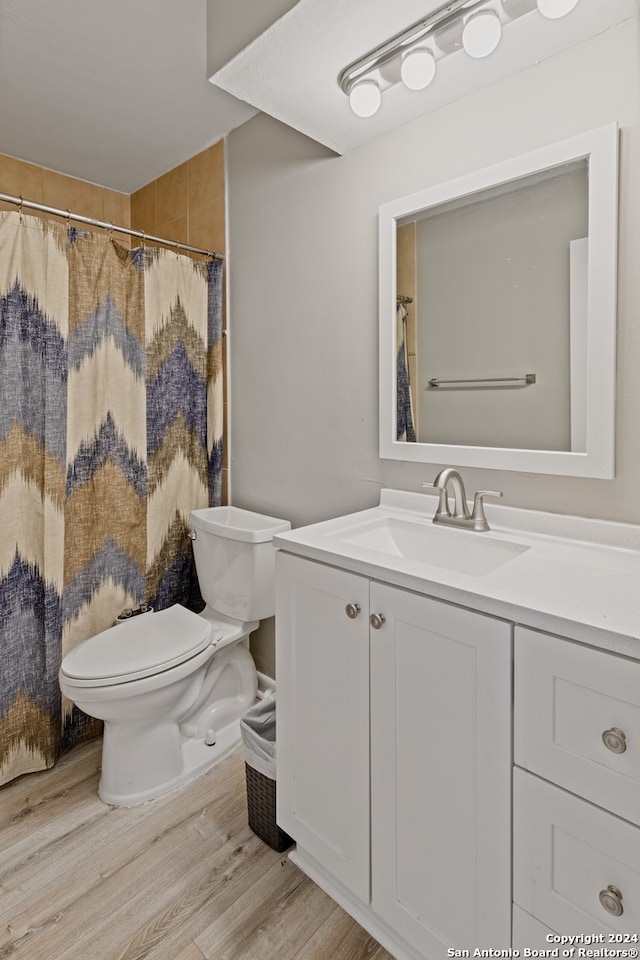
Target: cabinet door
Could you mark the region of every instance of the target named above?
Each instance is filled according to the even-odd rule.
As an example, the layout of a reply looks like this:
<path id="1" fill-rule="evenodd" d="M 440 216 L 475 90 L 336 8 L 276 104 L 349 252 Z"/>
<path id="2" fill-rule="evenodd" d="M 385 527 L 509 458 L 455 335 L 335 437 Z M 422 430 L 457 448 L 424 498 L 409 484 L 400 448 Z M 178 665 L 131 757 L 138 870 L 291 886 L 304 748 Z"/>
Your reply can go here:
<path id="1" fill-rule="evenodd" d="M 372 903 L 376 912 L 424 956 L 444 956 L 443 947 L 506 947 L 510 945 L 511 629 L 510 624 L 381 584 L 371 585 L 371 612 L 385 615 L 384 625 L 371 631 L 372 803 Z"/>
<path id="2" fill-rule="evenodd" d="M 369 668 L 368 579 L 280 552 L 276 560 L 277 700 L 277 815 L 279 825 L 309 854 L 363 901 L 369 902 L 370 878 L 369 837 Z M 356 615 L 351 619 L 345 610 L 351 603 L 350 612 Z"/>

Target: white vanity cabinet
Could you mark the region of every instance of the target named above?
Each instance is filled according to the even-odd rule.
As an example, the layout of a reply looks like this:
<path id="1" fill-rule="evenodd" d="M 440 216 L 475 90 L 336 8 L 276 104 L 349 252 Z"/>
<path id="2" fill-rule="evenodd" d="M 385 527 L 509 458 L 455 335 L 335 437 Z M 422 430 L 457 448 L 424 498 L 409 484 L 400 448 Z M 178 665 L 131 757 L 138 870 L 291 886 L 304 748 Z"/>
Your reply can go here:
<path id="1" fill-rule="evenodd" d="M 510 808 L 511 804 L 511 625 L 501 620 L 281 551 L 277 556 L 278 822 L 297 842 L 297 861 L 397 957 L 442 958 L 447 948 L 508 947 L 511 930 Z"/>
<path id="2" fill-rule="evenodd" d="M 383 489 L 378 506 L 277 536 L 278 815 L 280 824 L 297 842 L 294 861 L 400 960 L 468 960 L 511 947 L 513 956 L 563 957 L 561 937 L 577 935 L 575 960 L 592 948 L 639 949 L 640 932 L 640 624 L 637 594 L 640 577 L 640 526 L 491 506 L 491 530 L 479 534 L 432 523 L 440 504 L 435 496 Z"/>
<path id="3" fill-rule="evenodd" d="M 640 662 L 519 626 L 515 631 L 514 853 L 514 946 L 529 945 L 532 923 L 560 934 L 600 934 L 605 944 L 619 948 L 639 946 L 614 937 L 640 934 Z"/>

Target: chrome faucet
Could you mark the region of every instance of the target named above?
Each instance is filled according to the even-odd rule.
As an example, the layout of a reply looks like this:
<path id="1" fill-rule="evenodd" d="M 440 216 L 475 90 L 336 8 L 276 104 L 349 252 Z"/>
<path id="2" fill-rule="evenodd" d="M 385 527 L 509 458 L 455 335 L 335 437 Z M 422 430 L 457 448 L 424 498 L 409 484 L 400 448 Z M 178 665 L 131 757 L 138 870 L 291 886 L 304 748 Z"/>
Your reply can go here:
<path id="1" fill-rule="evenodd" d="M 433 522 L 464 528 L 476 531 L 488 531 L 489 527 L 484 511 L 484 497 L 488 496 L 501 498 L 503 494 L 498 491 L 481 490 L 476 492 L 474 496 L 473 511 L 469 512 L 464 484 L 461 476 L 458 471 L 452 468 L 446 468 L 439 472 L 432 484 L 426 483 L 422 486 L 437 488 L 439 496 L 439 503 L 435 514 L 433 518 Z M 454 502 L 453 513 L 451 512 L 448 489 L 450 485 L 453 491 Z"/>

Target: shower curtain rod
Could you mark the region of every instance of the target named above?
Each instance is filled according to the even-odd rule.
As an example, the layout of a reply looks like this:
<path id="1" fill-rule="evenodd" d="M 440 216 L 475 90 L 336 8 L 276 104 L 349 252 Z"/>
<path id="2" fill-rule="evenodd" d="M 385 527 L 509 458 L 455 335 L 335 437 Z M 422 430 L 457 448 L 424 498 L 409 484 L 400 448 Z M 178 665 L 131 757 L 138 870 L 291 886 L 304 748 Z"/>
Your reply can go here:
<path id="1" fill-rule="evenodd" d="M 67 210 L 52 207 L 38 202 L 26 200 L 21 196 L 17 197 L 0 192 L 0 201 L 11 203 L 17 206 L 22 210 L 24 208 L 36 210 L 52 215 L 60 216 L 78 222 L 138 238 L 142 240 L 156 243 L 175 248 L 179 251 L 191 252 L 204 255 L 215 260 L 224 261 L 224 256 L 216 252 L 147 234 L 143 231 L 137 230 L 116 225 L 111 222 L 102 221 L 71 212 Z"/>

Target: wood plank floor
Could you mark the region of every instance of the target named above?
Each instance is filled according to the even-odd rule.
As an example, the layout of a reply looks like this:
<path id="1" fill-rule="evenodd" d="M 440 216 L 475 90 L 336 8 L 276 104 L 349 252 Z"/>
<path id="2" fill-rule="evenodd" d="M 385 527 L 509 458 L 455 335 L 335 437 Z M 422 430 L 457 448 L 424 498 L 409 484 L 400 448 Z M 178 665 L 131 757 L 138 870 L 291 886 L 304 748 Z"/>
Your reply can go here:
<path id="1" fill-rule="evenodd" d="M 178 960 L 392 960 L 391 956 L 283 855 L 274 852 L 251 832 L 247 824 L 244 766 L 240 747 L 206 774 L 167 797 L 133 808 L 107 807 L 98 798 L 101 739 L 71 750 L 51 771 L 28 775 L 0 788 L 0 960 Z"/>

